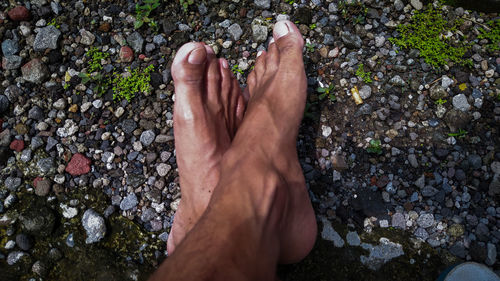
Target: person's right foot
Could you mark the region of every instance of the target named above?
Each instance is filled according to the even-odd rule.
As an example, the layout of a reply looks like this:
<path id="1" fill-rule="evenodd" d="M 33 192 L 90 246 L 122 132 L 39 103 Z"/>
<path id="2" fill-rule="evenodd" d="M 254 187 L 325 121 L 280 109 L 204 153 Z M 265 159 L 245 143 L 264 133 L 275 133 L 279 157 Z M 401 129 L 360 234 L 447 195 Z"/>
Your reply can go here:
<path id="1" fill-rule="evenodd" d="M 242 150 L 252 147 L 255 151 L 263 151 L 265 156 L 271 163 L 271 167 L 277 169 L 280 176 L 286 183 L 288 195 L 284 215 L 285 220 L 281 224 L 279 263 L 291 263 L 300 261 L 309 253 L 313 246 L 316 238 L 317 228 L 314 212 L 308 195 L 302 170 L 299 163 L 296 148 L 296 140 L 305 105 L 307 94 L 307 84 L 302 53 L 304 42 L 299 30 L 291 21 L 282 21 L 275 24 L 273 36 L 274 42 L 270 44 L 267 53 L 263 52 L 257 59 L 254 70 L 247 79 L 248 87 L 247 92 L 250 96 L 244 120 L 233 141 L 233 145 Z"/>

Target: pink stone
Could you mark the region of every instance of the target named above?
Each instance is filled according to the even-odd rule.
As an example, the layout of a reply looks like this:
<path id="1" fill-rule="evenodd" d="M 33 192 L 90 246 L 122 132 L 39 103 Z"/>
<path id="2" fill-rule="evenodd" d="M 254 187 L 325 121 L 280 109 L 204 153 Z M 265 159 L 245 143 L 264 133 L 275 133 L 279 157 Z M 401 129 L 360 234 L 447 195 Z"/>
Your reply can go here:
<path id="1" fill-rule="evenodd" d="M 120 50 L 119 55 L 122 62 L 132 62 L 134 58 L 134 54 L 132 49 L 131 48 L 127 46 L 122 46 Z"/>
<path id="2" fill-rule="evenodd" d="M 11 149 L 18 152 L 22 151 L 24 148 L 24 142 L 23 140 L 19 140 L 15 139 L 17 140 L 12 141 L 10 145 L 10 149 Z"/>
<path id="3" fill-rule="evenodd" d="M 139 57 L 140 60 L 143 60 L 147 57 L 143 54 L 140 54 Z"/>
<path id="4" fill-rule="evenodd" d="M 90 172 L 90 167 L 91 161 L 83 155 L 79 153 L 75 153 L 72 157 L 65 170 L 67 172 L 73 176 L 76 176 L 86 174 Z"/>
<path id="5" fill-rule="evenodd" d="M 29 20 L 31 16 L 29 11 L 26 7 L 22 6 L 17 6 L 9 11 L 8 14 L 9 18 L 14 21 L 25 21 Z"/>

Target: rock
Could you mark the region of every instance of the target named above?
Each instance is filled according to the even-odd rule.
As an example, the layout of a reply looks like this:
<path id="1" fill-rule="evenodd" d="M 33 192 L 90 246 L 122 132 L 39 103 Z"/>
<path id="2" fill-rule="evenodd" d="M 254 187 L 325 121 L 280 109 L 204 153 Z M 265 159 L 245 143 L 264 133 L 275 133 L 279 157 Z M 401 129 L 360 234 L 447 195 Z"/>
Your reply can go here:
<path id="1" fill-rule="evenodd" d="M 154 132 L 151 130 L 147 130 L 141 133 L 140 139 L 141 143 L 145 146 L 149 146 L 154 141 L 156 136 Z"/>
<path id="2" fill-rule="evenodd" d="M 393 227 L 403 229 L 403 231 L 406 227 L 406 221 L 404 215 L 400 213 L 395 213 L 392 217 L 392 221 L 391 223 Z"/>
<path id="3" fill-rule="evenodd" d="M 415 186 L 419 187 L 421 190 L 425 185 L 425 175 L 423 175 L 420 177 L 414 182 Z"/>
<path id="4" fill-rule="evenodd" d="M 30 205 L 26 211 L 21 214 L 20 220 L 22 229 L 27 233 L 32 235 L 37 236 L 45 237 L 51 234 L 54 227 L 56 218 L 52 211 L 48 207 L 42 206 Z"/>
<path id="5" fill-rule="evenodd" d="M 269 9 L 271 5 L 271 0 L 254 0 L 254 3 L 258 8 L 263 9 Z"/>
<path id="6" fill-rule="evenodd" d="M 359 235 L 355 231 L 353 232 L 348 232 L 346 236 L 346 240 L 348 245 L 353 246 L 358 246 L 362 243 L 361 242 Z"/>
<path id="7" fill-rule="evenodd" d="M 18 69 L 20 66 L 22 62 L 22 58 L 20 56 L 14 55 L 9 55 L 11 56 L 6 56 L 2 58 L 2 67 L 7 70 L 9 70 Z"/>
<path id="8" fill-rule="evenodd" d="M 87 209 L 83 215 L 82 220 L 82 224 L 86 232 L 87 237 L 85 241 L 87 245 L 93 243 L 100 241 L 105 236 L 106 232 L 106 227 L 104 218 L 102 217 L 96 212 L 92 209 Z"/>
<path id="9" fill-rule="evenodd" d="M 448 111 L 445 116 L 444 119 L 446 124 L 449 128 L 451 132 L 456 132 L 460 129 L 466 128 L 466 127 L 469 123 L 471 119 L 471 115 L 463 111 L 455 109 L 451 109 L 453 110 Z"/>
<path id="10" fill-rule="evenodd" d="M 62 203 L 59 204 L 61 205 L 59 205 L 62 212 L 63 217 L 69 219 L 73 218 L 74 217 L 78 214 L 78 210 L 77 208 L 68 206 Z"/>
<path id="11" fill-rule="evenodd" d="M 406 83 L 399 75 L 395 75 L 394 77 L 389 80 L 389 84 L 396 86 L 398 86 L 402 87 L 406 85 Z"/>
<path id="12" fill-rule="evenodd" d="M 421 227 L 420 227 L 415 230 L 414 235 L 418 238 L 419 238 L 424 241 L 428 239 L 429 235 L 425 229 Z"/>
<path id="13" fill-rule="evenodd" d="M 42 120 L 44 117 L 43 112 L 38 106 L 34 106 L 29 110 L 28 114 L 28 118 L 36 120 Z"/>
<path id="14" fill-rule="evenodd" d="M 322 219 L 323 225 L 323 229 L 321 235 L 324 240 L 331 241 L 334 243 L 334 246 L 339 248 L 343 247 L 345 243 L 343 239 L 341 237 L 333 228 L 330 222 L 325 218 Z"/>
<path id="15" fill-rule="evenodd" d="M 430 89 L 430 96 L 433 100 L 446 99 L 448 96 L 448 94 L 445 89 L 445 88 L 438 84 L 434 84 Z"/>
<path id="16" fill-rule="evenodd" d="M 410 164 L 413 168 L 418 168 L 419 165 L 416 157 L 415 154 L 409 154 L 408 156 L 408 160 Z"/>
<path id="17" fill-rule="evenodd" d="M 476 232 L 475 233 L 478 239 L 478 240 L 486 242 L 487 241 L 489 241 L 490 237 L 490 235 L 488 227 L 483 223 L 479 223 L 476 228 Z"/>
<path id="18" fill-rule="evenodd" d="M 126 37 L 128 38 L 126 39 L 131 48 L 137 53 L 141 53 L 143 49 L 144 41 L 144 40 L 141 35 L 137 32 L 134 32 Z"/>
<path id="19" fill-rule="evenodd" d="M 471 106 L 470 105 L 467 100 L 467 97 L 463 94 L 459 94 L 455 96 L 454 96 L 452 101 L 454 108 L 463 112 L 465 112 L 469 110 Z"/>
<path id="20" fill-rule="evenodd" d="M 418 10 L 421 10 L 423 7 L 423 5 L 421 1 L 419 0 L 411 0 L 410 2 L 413 7 Z"/>
<path id="21" fill-rule="evenodd" d="M 33 83 L 35 83 L 39 84 L 45 81 L 49 76 L 49 71 L 46 66 L 42 63 L 40 59 L 34 59 L 22 66 L 21 70 L 23 78 L 27 81 Z"/>
<path id="22" fill-rule="evenodd" d="M 451 253 L 456 256 L 463 259 L 466 257 L 466 250 L 464 245 L 462 241 L 457 241 L 457 242 L 453 244 L 450 248 L 450 253 Z"/>
<path id="23" fill-rule="evenodd" d="M 73 176 L 77 176 L 89 173 L 90 172 L 90 168 L 91 160 L 90 160 L 83 155 L 79 153 L 75 153 L 72 157 L 65 170 L 67 172 Z"/>
<path id="24" fill-rule="evenodd" d="M 93 44 L 95 40 L 95 35 L 91 33 L 91 32 L 84 29 L 81 29 L 80 32 L 81 39 L 80 42 L 82 44 L 90 46 L 93 45 Z M 128 41 L 128 38 L 127 39 Z"/>
<path id="25" fill-rule="evenodd" d="M 0 95 L 0 116 L 8 111 L 10 104 L 9 100 L 8 99 L 5 95 Z M 2 129 L 0 125 L 0 127 L 0 132 Z"/>
<path id="26" fill-rule="evenodd" d="M 3 41 L 1 45 L 2 52 L 4 56 L 9 56 L 14 55 L 19 52 L 19 45 L 17 41 L 15 40 L 9 39 L 7 39 Z"/>
<path id="27" fill-rule="evenodd" d="M 490 182 L 488 194 L 491 196 L 493 196 L 500 195 L 500 174 L 495 174 L 493 177 L 492 181 Z"/>
<path id="28" fill-rule="evenodd" d="M 162 177 L 166 176 L 171 169 L 171 166 L 167 164 L 163 163 L 160 163 L 157 167 L 156 169 L 158 173 L 158 175 Z"/>
<path id="29" fill-rule="evenodd" d="M 243 32 L 239 24 L 235 23 L 228 27 L 228 32 L 233 40 L 238 41 L 243 33 Z"/>
<path id="30" fill-rule="evenodd" d="M 18 140 L 16 139 L 11 142 L 10 146 L 9 146 L 11 150 L 13 150 L 17 152 L 21 152 L 24 148 L 25 147 L 24 142 L 23 140 Z"/>
<path id="31" fill-rule="evenodd" d="M 61 37 L 61 31 L 54 26 L 50 25 L 40 29 L 35 38 L 35 40 L 33 44 L 33 48 L 34 50 L 39 52 L 43 52 L 47 49 L 51 49 L 53 50 L 58 48 L 58 43 L 57 45 L 60 35 Z"/>
<path id="32" fill-rule="evenodd" d="M 332 164 L 332 168 L 335 170 L 339 171 L 343 171 L 347 169 L 348 167 L 348 166 L 343 156 L 344 155 L 338 154 L 340 153 L 336 153 L 330 157 L 331 162 Z"/>
<path id="33" fill-rule="evenodd" d="M 361 48 L 362 44 L 362 40 L 361 39 L 358 35 L 354 34 L 351 34 L 351 33 L 347 31 L 342 33 L 341 36 L 342 41 L 343 41 L 347 48 L 353 49 L 357 49 Z"/>
<path id="34" fill-rule="evenodd" d="M 402 11 L 404 7 L 404 3 L 400 0 L 395 0 L 394 3 L 394 7 L 396 11 Z"/>
<path id="35" fill-rule="evenodd" d="M 361 246 L 366 250 L 370 252 L 368 257 L 363 255 L 360 257 L 360 261 L 369 268 L 373 270 L 378 270 L 382 265 L 395 258 L 404 255 L 404 253 L 402 245 L 397 243 L 392 242 L 388 239 L 383 237 L 379 239 L 380 244 L 376 246 L 369 244 L 363 243 Z"/>
<path id="36" fill-rule="evenodd" d="M 21 184 L 22 181 L 21 178 L 17 177 L 7 177 L 4 182 L 5 187 L 9 190 L 12 191 L 17 191 L 17 189 Z"/>
<path id="37" fill-rule="evenodd" d="M 15 236 L 17 237 L 15 238 L 17 246 L 22 249 L 22 250 L 27 251 L 31 249 L 33 245 L 32 239 L 27 235 L 22 233 L 19 234 Z"/>
<path id="38" fill-rule="evenodd" d="M 9 18 L 14 21 L 28 21 L 31 17 L 31 15 L 29 11 L 26 7 L 22 6 L 17 6 L 9 11 L 8 14 Z"/>
<path id="39" fill-rule="evenodd" d="M 132 49 L 130 47 L 126 46 L 122 46 L 119 53 L 120 59 L 123 62 L 132 62 L 134 59 L 134 53 Z"/>
<path id="40" fill-rule="evenodd" d="M 487 250 L 485 246 L 481 243 L 481 244 L 475 241 L 474 241 L 470 244 L 469 249 L 469 254 L 473 260 L 474 260 L 478 262 L 484 262 L 487 256 Z"/>
<path id="41" fill-rule="evenodd" d="M 434 219 L 434 215 L 432 214 L 423 213 L 425 214 L 421 214 L 417 220 L 417 224 L 421 227 L 423 228 L 427 228 L 433 225 L 435 220 Z"/>
<path id="42" fill-rule="evenodd" d="M 42 277 L 46 275 L 48 270 L 46 264 L 40 261 L 36 261 L 32 266 L 32 269 L 33 273 L 37 274 L 37 275 Z"/>
<path id="43" fill-rule="evenodd" d="M 13 265 L 17 263 L 22 257 L 27 255 L 27 254 L 21 251 L 12 251 L 14 252 L 10 252 L 7 257 L 7 264 L 9 265 Z"/>
<path id="44" fill-rule="evenodd" d="M 465 230 L 463 225 L 459 224 L 452 224 L 448 229 L 448 233 L 453 237 L 461 237 L 464 233 Z"/>
<path id="45" fill-rule="evenodd" d="M 363 100 L 368 99 L 371 95 L 372 90 L 370 86 L 366 85 L 363 85 L 359 91 L 359 94 Z"/>
<path id="46" fill-rule="evenodd" d="M 488 243 L 487 246 L 487 256 L 485 262 L 487 265 L 492 266 L 495 264 L 497 255 L 497 250 L 495 244 L 491 243 Z"/>
<path id="47" fill-rule="evenodd" d="M 425 186 L 421 191 L 422 196 L 427 197 L 431 197 L 437 194 L 438 192 L 439 191 L 435 188 L 431 186 Z"/>
<path id="48" fill-rule="evenodd" d="M 477 170 L 481 168 L 482 164 L 482 160 L 480 156 L 476 154 L 472 154 L 468 156 L 467 161 L 472 169 Z"/>
<path id="49" fill-rule="evenodd" d="M 40 174 L 47 175 L 53 174 L 55 171 L 54 162 L 54 158 L 50 157 L 46 157 L 48 158 L 43 158 L 38 161 L 37 162 L 36 167 L 37 165 L 37 169 Z"/>
<path id="50" fill-rule="evenodd" d="M 136 193 L 130 193 L 121 201 L 120 205 L 120 209 L 126 211 L 124 210 L 129 210 L 133 208 L 138 204 L 138 200 L 135 194 Z"/>
<path id="51" fill-rule="evenodd" d="M 262 20 L 256 18 L 251 22 L 252 36 L 253 40 L 258 43 L 266 41 L 268 36 L 268 31 L 267 26 L 264 25 Z"/>
<path id="52" fill-rule="evenodd" d="M 452 84 L 453 86 L 454 80 L 445 75 L 443 75 L 442 78 L 441 82 L 441 86 L 445 89 L 451 86 Z"/>
<path id="53" fill-rule="evenodd" d="M 39 196 L 46 196 L 50 193 L 51 187 L 51 182 L 49 181 L 50 180 L 44 179 L 36 182 L 35 190 L 35 194 Z"/>
<path id="54" fill-rule="evenodd" d="M 328 126 L 322 125 L 322 133 L 323 137 L 327 138 L 328 137 L 329 137 L 332 132 L 332 128 Z"/>
<path id="55" fill-rule="evenodd" d="M 382 47 L 385 43 L 386 40 L 384 36 L 376 36 L 375 39 L 375 46 L 378 48 Z"/>

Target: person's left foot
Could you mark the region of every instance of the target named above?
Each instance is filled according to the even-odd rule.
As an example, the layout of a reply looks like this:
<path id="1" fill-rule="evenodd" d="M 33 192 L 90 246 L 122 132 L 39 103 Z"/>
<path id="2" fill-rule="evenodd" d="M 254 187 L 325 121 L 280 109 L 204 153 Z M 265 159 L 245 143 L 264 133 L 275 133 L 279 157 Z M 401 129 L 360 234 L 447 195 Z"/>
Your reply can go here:
<path id="1" fill-rule="evenodd" d="M 176 247 L 193 227 L 205 210 L 211 197 L 212 192 L 219 180 L 221 158 L 228 148 L 243 118 L 245 107 L 244 99 L 238 82 L 232 75 L 227 61 L 223 59 L 217 59 L 212 49 L 202 43 L 187 43 L 181 47 L 175 57 L 171 68 L 175 87 L 174 122 L 174 132 L 177 160 L 181 191 L 181 199 L 167 243 L 167 250 L 169 254 L 173 253 Z"/>

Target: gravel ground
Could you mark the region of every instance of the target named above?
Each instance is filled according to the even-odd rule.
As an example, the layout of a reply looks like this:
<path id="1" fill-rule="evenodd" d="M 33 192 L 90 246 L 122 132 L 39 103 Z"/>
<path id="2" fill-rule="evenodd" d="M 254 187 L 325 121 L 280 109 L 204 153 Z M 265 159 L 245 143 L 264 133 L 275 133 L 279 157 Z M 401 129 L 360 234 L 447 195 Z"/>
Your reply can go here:
<path id="1" fill-rule="evenodd" d="M 0 2 L 0 254 L 1 280 L 143 280 L 166 256 L 165 245 L 180 198 L 172 125 L 173 85 L 170 75 L 170 65 L 177 49 L 185 42 L 196 40 L 210 44 L 220 56 L 228 59 L 242 86 L 255 61 L 256 53 L 267 46 L 274 22 L 285 18 L 296 22 L 307 42 L 304 52 L 309 88 L 308 105 L 298 142 L 299 154 L 320 226 L 317 245 L 310 256 L 300 264 L 279 268 L 282 280 L 352 280 L 353 273 L 368 280 L 435 280 L 441 270 L 458 261 L 473 260 L 500 271 L 497 253 L 500 246 L 500 126 L 500 52 L 488 47 L 489 40 L 478 38 L 481 28 L 499 15 L 444 6 L 441 11 L 447 21 L 463 18 L 455 31 L 442 36 L 454 39 L 464 36 L 471 46 L 464 56 L 472 65 L 464 66 L 450 62 L 438 69 L 430 67 L 415 49 L 400 49 L 388 39 L 398 36 L 397 25 L 408 22 L 412 14 L 426 7 L 418 0 L 366 0 L 360 4 L 337 1 L 216 0 L 198 1 L 184 9 L 179 3 L 163 2 L 150 15 L 157 25 L 134 28 L 138 18 L 134 1 L 70 1 L 28 0 L 17 3 L 13 0 Z M 130 99 L 113 99 L 117 82 L 112 78 L 133 76 L 133 70 L 144 71 L 149 64 L 155 67 L 150 74 L 150 88 Z M 329 86 L 336 99 L 322 99 L 316 88 Z M 91 48 L 105 55 L 92 61 Z M 358 73 L 361 66 L 371 82 Z M 361 103 L 352 97 L 358 89 Z M 96 73 L 106 78 L 96 81 Z"/>

